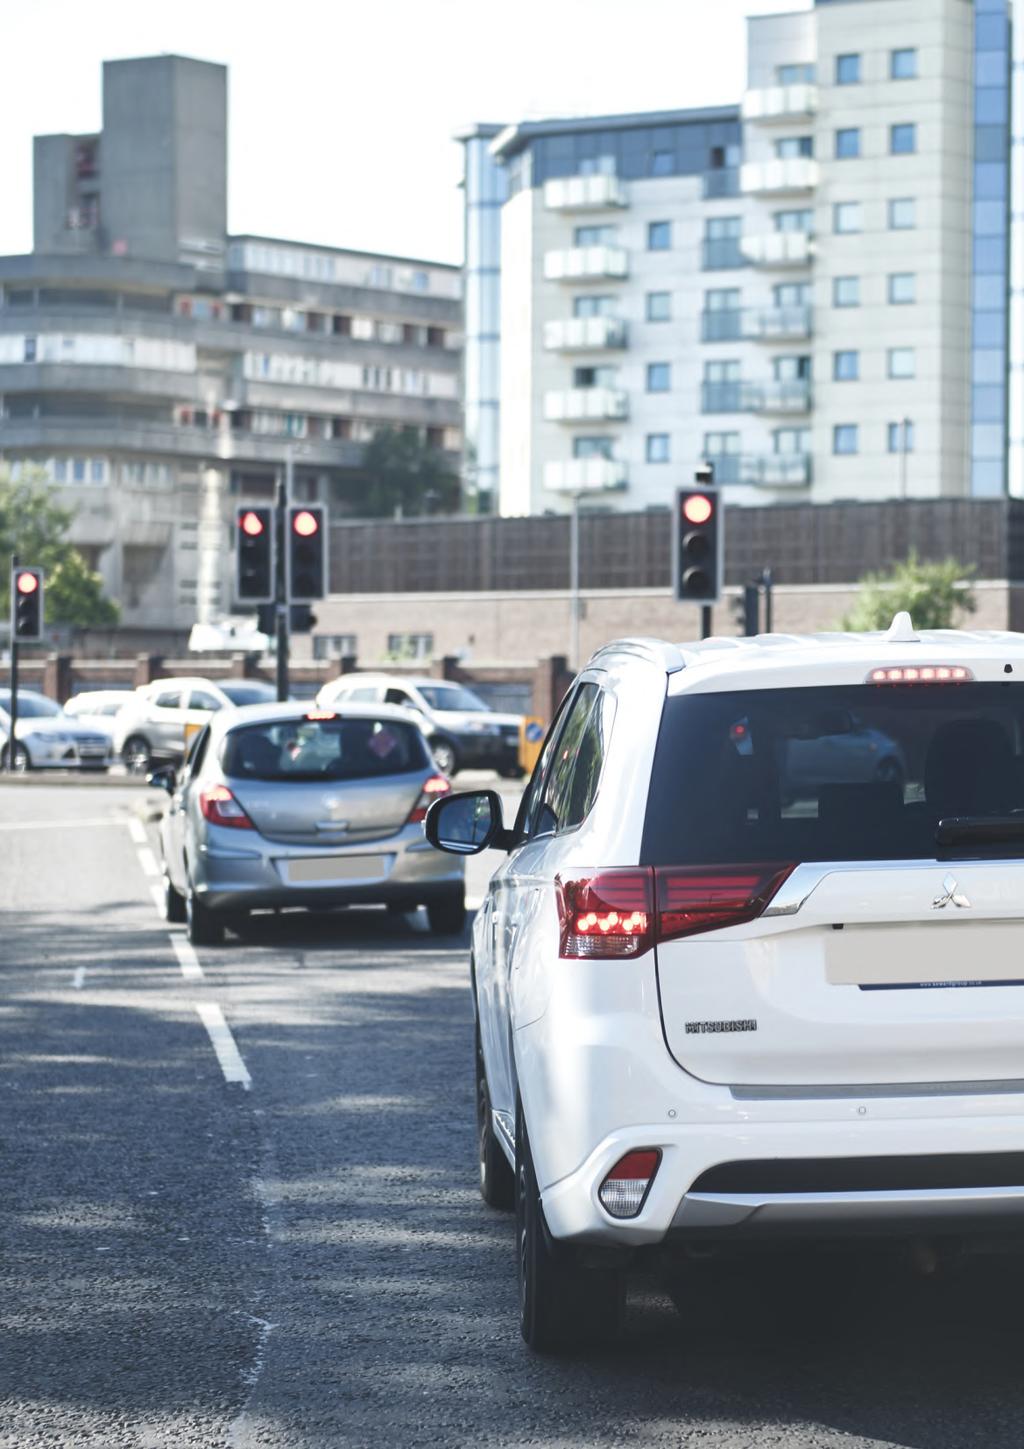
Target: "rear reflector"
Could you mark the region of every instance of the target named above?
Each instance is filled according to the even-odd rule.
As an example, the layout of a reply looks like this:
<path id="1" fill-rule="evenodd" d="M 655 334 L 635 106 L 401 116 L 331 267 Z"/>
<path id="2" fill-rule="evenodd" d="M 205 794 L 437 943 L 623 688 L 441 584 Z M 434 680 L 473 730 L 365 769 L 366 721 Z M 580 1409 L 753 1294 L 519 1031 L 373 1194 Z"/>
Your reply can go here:
<path id="1" fill-rule="evenodd" d="M 230 789 L 224 785 L 216 785 L 200 792 L 199 799 L 201 812 L 205 819 L 211 823 L 231 828 L 254 829 L 253 824 L 243 808 L 235 798 Z"/>
<path id="2" fill-rule="evenodd" d="M 421 822 L 425 819 L 428 808 L 439 796 L 450 792 L 452 787 L 449 781 L 443 775 L 435 775 L 428 778 L 423 784 L 420 795 L 407 820 L 407 824 Z"/>
<path id="3" fill-rule="evenodd" d="M 617 1218 L 630 1218 L 638 1215 L 660 1164 L 661 1152 L 656 1149 L 641 1149 L 627 1154 L 613 1167 L 604 1180 L 598 1192 L 599 1200 L 610 1215 Z"/>
<path id="4" fill-rule="evenodd" d="M 973 672 L 962 666 L 940 665 L 883 667 L 872 670 L 866 682 L 875 684 L 898 683 L 945 683 L 970 681 L 974 679 Z"/>
<path id="5" fill-rule="evenodd" d="M 765 864 L 679 868 L 619 868 L 591 872 L 574 879 L 555 878 L 560 930 L 560 956 L 564 959 L 610 959 L 639 957 L 658 941 L 664 941 L 749 922 L 759 917 L 793 869 L 794 864 Z"/>

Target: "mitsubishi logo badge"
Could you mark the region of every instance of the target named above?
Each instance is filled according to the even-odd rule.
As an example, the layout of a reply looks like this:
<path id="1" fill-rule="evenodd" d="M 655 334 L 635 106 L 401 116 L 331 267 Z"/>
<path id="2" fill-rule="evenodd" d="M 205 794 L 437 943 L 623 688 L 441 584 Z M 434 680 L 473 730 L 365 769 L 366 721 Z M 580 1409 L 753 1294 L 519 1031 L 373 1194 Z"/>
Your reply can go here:
<path id="1" fill-rule="evenodd" d="M 952 874 L 947 874 L 943 881 L 944 894 L 936 897 L 932 904 L 932 909 L 943 909 L 951 903 L 958 908 L 971 908 L 971 902 L 967 896 L 958 889 L 958 883 Z"/>

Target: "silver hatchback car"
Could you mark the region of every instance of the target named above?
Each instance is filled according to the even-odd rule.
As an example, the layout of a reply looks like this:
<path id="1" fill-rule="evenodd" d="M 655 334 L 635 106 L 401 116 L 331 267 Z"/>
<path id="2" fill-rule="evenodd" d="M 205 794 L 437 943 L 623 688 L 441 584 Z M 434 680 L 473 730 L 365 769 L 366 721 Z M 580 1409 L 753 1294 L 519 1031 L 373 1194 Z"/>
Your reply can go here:
<path id="1" fill-rule="evenodd" d="M 444 934 L 460 933 L 465 923 L 464 862 L 440 854 L 426 842 L 422 822 L 430 803 L 451 788 L 432 760 L 423 732 L 408 712 L 395 707 L 350 705 L 339 711 L 285 703 L 251 706 L 215 715 L 195 740 L 180 774 L 167 766 L 148 777 L 172 797 L 160 826 L 168 920 L 187 922 L 193 944 L 216 944 L 223 940 L 226 925 L 253 909 L 292 907 L 320 910 L 355 904 L 380 903 L 399 913 L 426 905 L 431 930 Z"/>

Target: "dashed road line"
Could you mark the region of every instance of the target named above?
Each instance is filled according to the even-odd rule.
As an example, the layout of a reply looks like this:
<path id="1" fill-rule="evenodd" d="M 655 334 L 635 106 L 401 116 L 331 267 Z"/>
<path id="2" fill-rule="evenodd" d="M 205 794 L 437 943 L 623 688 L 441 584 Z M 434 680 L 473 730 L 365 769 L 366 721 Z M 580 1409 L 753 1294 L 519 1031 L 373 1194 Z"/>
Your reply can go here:
<path id="1" fill-rule="evenodd" d="M 180 967 L 183 976 L 190 979 L 204 979 L 204 973 L 193 946 L 186 940 L 179 936 L 171 936 L 170 941 Z"/>
<path id="2" fill-rule="evenodd" d="M 146 845 L 148 837 L 144 826 L 140 819 L 132 818 L 127 821 L 129 832 L 134 843 L 138 845 Z"/>
<path id="3" fill-rule="evenodd" d="M 165 919 L 165 894 L 163 888 L 159 885 L 154 883 L 150 885 L 150 890 L 154 904 L 161 919 Z"/>
<path id="4" fill-rule="evenodd" d="M 85 966 L 79 966 L 74 973 L 72 983 L 74 989 L 81 990 L 84 986 L 87 969 Z"/>
<path id="5" fill-rule="evenodd" d="M 154 854 L 148 846 L 139 846 L 136 852 L 141 866 L 145 874 L 151 877 L 157 876 L 161 873 Z"/>
<path id="6" fill-rule="evenodd" d="M 73 828 L 94 828 L 104 826 L 122 826 L 123 822 L 121 817 L 113 816 L 106 817 L 78 818 L 67 820 L 46 820 L 7 822 L 0 823 L 0 833 L 53 829 L 67 830 Z"/>
<path id="7" fill-rule="evenodd" d="M 236 1042 L 219 1006 L 208 1002 L 194 1002 L 195 1009 L 207 1032 L 227 1083 L 239 1083 L 245 1091 L 251 1088 L 251 1077 L 239 1052 Z"/>

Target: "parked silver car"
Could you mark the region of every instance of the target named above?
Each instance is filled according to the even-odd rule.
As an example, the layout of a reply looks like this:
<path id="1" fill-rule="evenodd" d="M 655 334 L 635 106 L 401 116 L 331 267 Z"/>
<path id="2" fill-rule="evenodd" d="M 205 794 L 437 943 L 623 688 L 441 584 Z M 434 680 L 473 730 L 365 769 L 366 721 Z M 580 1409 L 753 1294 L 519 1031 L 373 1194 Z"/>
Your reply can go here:
<path id="1" fill-rule="evenodd" d="M 381 903 L 398 912 L 425 905 L 431 930 L 444 934 L 461 932 L 465 922 L 464 863 L 435 851 L 425 840 L 422 822 L 430 803 L 451 788 L 431 757 L 423 732 L 407 711 L 392 707 L 351 705 L 339 712 L 293 703 L 225 710 L 213 716 L 194 742 L 180 776 L 170 767 L 151 774 L 150 782 L 167 790 L 172 798 L 160 826 L 168 920 L 187 920 L 192 943 L 215 944 L 222 941 L 226 924 L 253 909 L 292 907 L 320 910 L 353 904 Z"/>
<path id="2" fill-rule="evenodd" d="M 18 688 L 18 718 L 13 752 L 10 743 L 10 689 L 0 689 L 0 764 L 6 770 L 9 753 L 13 753 L 14 768 L 20 773 L 33 769 L 49 768 L 106 770 L 111 762 L 110 740 L 106 735 L 68 716 L 55 701 L 37 691 Z"/>

